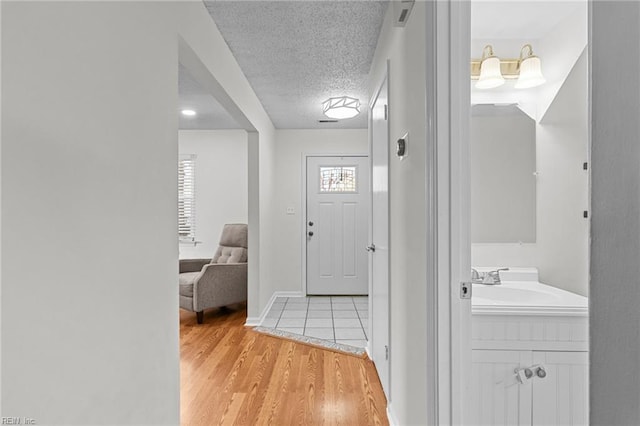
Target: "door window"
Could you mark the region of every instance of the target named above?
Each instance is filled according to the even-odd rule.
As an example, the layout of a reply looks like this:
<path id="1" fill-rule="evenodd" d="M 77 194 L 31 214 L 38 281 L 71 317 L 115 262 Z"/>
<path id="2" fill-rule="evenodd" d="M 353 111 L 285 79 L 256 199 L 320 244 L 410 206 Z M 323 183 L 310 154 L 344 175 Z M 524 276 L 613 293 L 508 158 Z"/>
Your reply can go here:
<path id="1" fill-rule="evenodd" d="M 322 166 L 319 167 L 320 177 L 320 193 L 335 192 L 345 193 L 346 192 L 353 193 L 357 192 L 357 166 Z"/>

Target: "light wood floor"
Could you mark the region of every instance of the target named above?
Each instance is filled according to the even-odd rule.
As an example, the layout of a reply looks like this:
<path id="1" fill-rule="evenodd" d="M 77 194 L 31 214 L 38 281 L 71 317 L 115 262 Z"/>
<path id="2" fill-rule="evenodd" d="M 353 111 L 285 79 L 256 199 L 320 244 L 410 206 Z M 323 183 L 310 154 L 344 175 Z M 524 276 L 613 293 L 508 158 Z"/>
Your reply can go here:
<path id="1" fill-rule="evenodd" d="M 373 365 L 370 360 L 342 354 L 257 333 L 243 326 L 246 316 L 245 307 L 234 310 L 205 312 L 204 324 L 196 325 L 195 314 L 180 310 L 181 369 L 181 424 L 186 425 L 338 425 L 387 425 L 385 397 Z"/>

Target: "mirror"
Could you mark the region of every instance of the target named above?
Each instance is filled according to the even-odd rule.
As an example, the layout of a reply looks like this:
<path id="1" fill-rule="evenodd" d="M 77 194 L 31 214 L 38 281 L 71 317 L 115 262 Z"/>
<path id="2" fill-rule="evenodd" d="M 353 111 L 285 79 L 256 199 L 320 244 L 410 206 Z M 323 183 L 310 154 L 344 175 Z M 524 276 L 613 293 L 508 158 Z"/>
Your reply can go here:
<path id="1" fill-rule="evenodd" d="M 471 117 L 471 144 L 470 148 L 471 168 L 471 243 L 532 243 L 536 241 L 536 122 L 514 105 L 473 105 Z"/>

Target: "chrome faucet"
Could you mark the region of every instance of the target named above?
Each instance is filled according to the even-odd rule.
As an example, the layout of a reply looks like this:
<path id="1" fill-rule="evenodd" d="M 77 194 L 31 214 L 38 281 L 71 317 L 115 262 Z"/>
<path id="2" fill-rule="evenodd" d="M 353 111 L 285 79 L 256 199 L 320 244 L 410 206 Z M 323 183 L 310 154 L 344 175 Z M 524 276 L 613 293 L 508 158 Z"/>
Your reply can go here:
<path id="1" fill-rule="evenodd" d="M 502 268 L 484 273 L 479 272 L 474 268 L 472 268 L 472 273 L 471 275 L 472 283 L 478 283 L 488 285 L 500 285 L 501 283 L 500 276 L 499 272 L 509 270 L 509 268 Z"/>

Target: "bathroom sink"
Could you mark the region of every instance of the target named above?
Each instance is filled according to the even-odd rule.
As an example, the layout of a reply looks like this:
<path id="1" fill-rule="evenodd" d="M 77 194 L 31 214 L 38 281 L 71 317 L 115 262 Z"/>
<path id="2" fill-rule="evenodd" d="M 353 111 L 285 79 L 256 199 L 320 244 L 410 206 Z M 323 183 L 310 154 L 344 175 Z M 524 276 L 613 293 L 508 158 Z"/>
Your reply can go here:
<path id="1" fill-rule="evenodd" d="M 527 288 L 511 287 L 507 285 L 497 285 L 491 286 L 479 284 L 474 284 L 472 294 L 473 304 L 484 305 L 523 305 L 534 306 L 557 305 L 561 298 L 559 295 L 544 291 L 539 288 Z"/>

